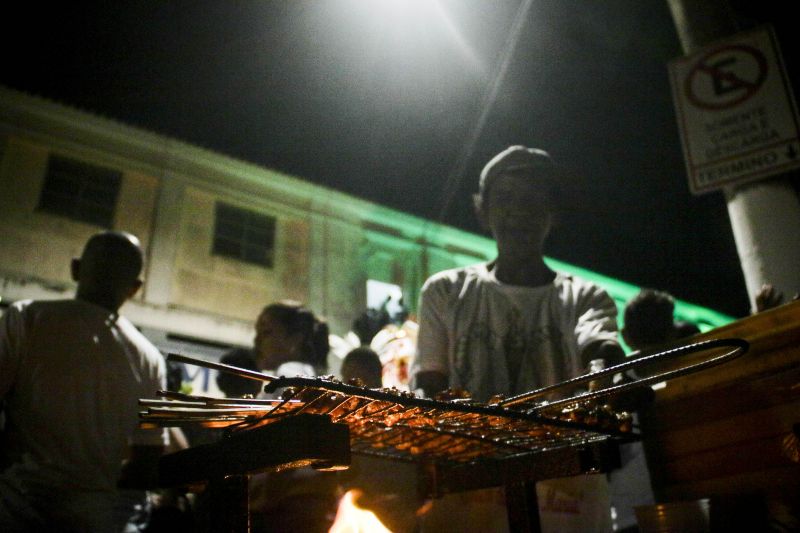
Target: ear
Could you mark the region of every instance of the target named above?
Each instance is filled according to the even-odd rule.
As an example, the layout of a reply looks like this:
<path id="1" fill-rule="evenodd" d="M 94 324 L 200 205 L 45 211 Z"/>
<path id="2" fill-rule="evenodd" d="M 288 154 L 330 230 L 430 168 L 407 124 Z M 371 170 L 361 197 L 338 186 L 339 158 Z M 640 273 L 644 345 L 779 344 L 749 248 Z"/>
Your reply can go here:
<path id="1" fill-rule="evenodd" d="M 126 300 L 133 297 L 136 294 L 143 284 L 143 281 L 140 279 L 135 279 L 128 291 L 127 295 L 126 296 Z"/>
<path id="2" fill-rule="evenodd" d="M 76 258 L 73 258 L 70 265 L 71 277 L 73 281 L 78 282 L 80 273 L 80 259 Z"/>

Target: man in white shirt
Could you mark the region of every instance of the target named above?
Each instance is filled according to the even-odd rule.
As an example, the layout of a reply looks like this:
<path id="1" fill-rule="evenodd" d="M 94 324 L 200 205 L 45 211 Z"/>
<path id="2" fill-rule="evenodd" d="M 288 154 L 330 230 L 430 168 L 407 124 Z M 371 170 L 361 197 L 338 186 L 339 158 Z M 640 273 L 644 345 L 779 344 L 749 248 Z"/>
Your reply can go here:
<path id="1" fill-rule="evenodd" d="M 619 362 L 625 357 L 617 339 L 616 305 L 602 288 L 578 277 L 552 271 L 544 261 L 543 246 L 558 211 L 560 200 L 560 173 L 545 151 L 513 145 L 494 157 L 482 171 L 475 203 L 477 216 L 497 241 L 498 255 L 494 261 L 441 272 L 428 279 L 423 287 L 420 300 L 418 349 L 412 371 L 415 386 L 430 395 L 447 387 L 465 389 L 477 400 L 485 401 L 494 395 L 515 395 L 583 374 L 592 360 L 604 358 L 606 367 Z"/>
<path id="2" fill-rule="evenodd" d="M 490 160 L 481 173 L 478 194 L 474 197 L 477 216 L 497 242 L 498 256 L 490 262 L 439 272 L 428 279 L 421 291 L 417 353 L 411 371 L 413 389 L 422 389 L 426 397 L 448 388 L 466 390 L 474 400 L 485 402 L 498 395 L 508 397 L 543 387 L 586 373 L 591 361 L 602 359 L 607 367 L 621 362 L 625 355 L 617 340 L 616 305 L 603 289 L 588 281 L 551 270 L 544 260 L 543 246 L 560 207 L 561 174 L 545 151 L 513 145 Z M 539 484 L 540 524 L 544 531 L 611 530 L 607 487 L 603 476 L 582 476 Z M 498 492 L 490 489 L 472 494 L 458 494 L 436 501 L 426 521 L 431 530 L 486 531 L 507 531 L 508 525 Z M 540 504 L 553 494 L 570 498 L 569 503 L 581 512 L 570 514 L 552 510 Z"/>
<path id="3" fill-rule="evenodd" d="M 157 460 L 166 442 L 165 431 L 138 429 L 138 398 L 151 397 L 156 390 L 165 388 L 165 361 L 156 348 L 126 319 L 118 314 L 119 307 L 140 288 L 143 256 L 137 237 L 126 233 L 109 231 L 96 234 L 88 240 L 80 259 L 73 259 L 71 273 L 78 286 L 74 300 L 16 302 L 5 312 L 0 323 L 0 397 L 5 403 L 6 424 L 1 447 L 7 466 L 0 474 L 0 531 L 114 531 L 113 513 L 118 486 L 144 488 L 155 479 Z"/>

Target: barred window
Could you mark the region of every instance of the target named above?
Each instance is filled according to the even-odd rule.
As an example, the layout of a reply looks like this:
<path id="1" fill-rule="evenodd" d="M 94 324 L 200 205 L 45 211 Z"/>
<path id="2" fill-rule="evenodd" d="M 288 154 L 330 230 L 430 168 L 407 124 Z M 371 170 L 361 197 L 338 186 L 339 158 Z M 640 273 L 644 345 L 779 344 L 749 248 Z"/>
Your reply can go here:
<path id="1" fill-rule="evenodd" d="M 50 155 L 46 173 L 38 205 L 38 209 L 78 221 L 110 229 L 113 223 L 114 213 L 122 177 L 122 172 L 91 165 L 68 158 Z"/>
<path id="2" fill-rule="evenodd" d="M 214 237 L 212 253 L 271 268 L 273 264 L 274 254 L 275 218 L 255 212 L 231 206 L 217 201 L 215 208 L 215 218 Z"/>

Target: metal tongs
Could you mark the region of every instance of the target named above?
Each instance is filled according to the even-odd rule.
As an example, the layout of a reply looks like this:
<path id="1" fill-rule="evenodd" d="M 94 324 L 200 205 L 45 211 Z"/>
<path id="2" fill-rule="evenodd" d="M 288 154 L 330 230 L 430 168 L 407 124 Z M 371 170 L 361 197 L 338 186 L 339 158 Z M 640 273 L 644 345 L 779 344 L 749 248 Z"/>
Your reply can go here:
<path id="1" fill-rule="evenodd" d="M 749 345 L 747 341 L 737 338 L 725 338 L 698 342 L 678 347 L 642 357 L 636 357 L 636 352 L 632 355 L 630 360 L 620 364 L 545 387 L 502 400 L 495 405 L 507 407 L 528 403 L 537 398 L 567 390 L 571 392 L 577 386 L 628 371 L 640 369 L 685 355 L 726 347 L 732 349 L 722 354 L 694 364 L 684 366 L 668 371 L 616 385 L 608 386 L 594 391 L 582 393 L 566 398 L 543 403 L 531 407 L 527 411 L 532 413 L 551 408 L 617 395 L 637 388 L 662 382 L 719 365 L 737 358 L 747 352 Z"/>

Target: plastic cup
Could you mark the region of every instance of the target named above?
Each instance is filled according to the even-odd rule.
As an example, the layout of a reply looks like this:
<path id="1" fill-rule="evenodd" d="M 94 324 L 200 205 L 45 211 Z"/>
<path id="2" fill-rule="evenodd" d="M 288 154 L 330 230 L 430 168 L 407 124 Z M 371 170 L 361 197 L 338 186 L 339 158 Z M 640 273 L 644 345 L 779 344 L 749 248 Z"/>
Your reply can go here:
<path id="1" fill-rule="evenodd" d="M 708 533 L 710 529 L 709 512 L 710 508 L 708 499 L 700 499 L 693 501 L 684 501 L 642 506 L 638 506 L 634 508 L 639 528 L 642 533 L 665 533 L 669 532 L 692 533 Z"/>

